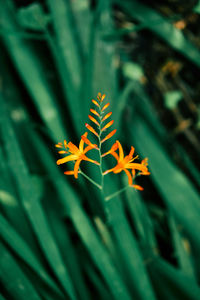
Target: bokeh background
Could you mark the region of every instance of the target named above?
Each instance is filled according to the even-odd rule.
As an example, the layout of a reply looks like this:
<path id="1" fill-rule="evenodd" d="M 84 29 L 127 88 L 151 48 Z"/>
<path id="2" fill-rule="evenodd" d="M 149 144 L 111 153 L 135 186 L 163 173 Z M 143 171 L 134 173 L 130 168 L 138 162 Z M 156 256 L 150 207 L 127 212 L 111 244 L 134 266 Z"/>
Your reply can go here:
<path id="1" fill-rule="evenodd" d="M 200 53 L 200 1 L 166 0 L 162 1 L 108 0 L 64 0 L 28 1 L 0 0 L 0 223 L 0 299 L 15 300 L 63 299 L 170 300 L 200 300 L 200 201 L 199 197 L 200 181 L 199 141 L 200 119 L 199 83 Z M 144 187 L 143 193 L 130 189 L 109 201 L 104 201 L 98 190 L 80 176 L 78 180 L 62 174 L 66 167 L 60 168 L 56 165 L 57 155 L 54 145 L 65 140 L 77 143 L 84 132 L 92 99 L 99 93 L 106 93 L 106 101 L 110 102 L 117 132 L 113 140 L 119 139 L 128 153 L 132 144 L 141 158 L 148 157 L 151 174 L 136 181 Z M 127 176 L 106 176 L 107 190 L 116 191 L 127 184 Z M 83 163 L 84 172 L 98 179 L 96 167 Z M 107 149 L 113 144 L 108 142 Z"/>

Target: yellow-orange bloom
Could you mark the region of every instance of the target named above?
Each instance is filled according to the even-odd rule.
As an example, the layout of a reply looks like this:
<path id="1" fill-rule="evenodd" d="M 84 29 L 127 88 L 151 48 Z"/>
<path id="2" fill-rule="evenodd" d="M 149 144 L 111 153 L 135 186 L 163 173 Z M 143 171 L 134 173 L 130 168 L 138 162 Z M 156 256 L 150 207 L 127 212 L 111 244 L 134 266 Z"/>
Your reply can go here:
<path id="1" fill-rule="evenodd" d="M 133 163 L 133 161 L 139 156 L 133 157 L 134 151 L 134 147 L 131 147 L 130 153 L 126 156 L 124 156 L 124 154 L 122 146 L 119 141 L 115 141 L 117 142 L 112 146 L 110 151 L 106 152 L 103 156 L 110 154 L 114 156 L 115 157 L 117 161 L 117 165 L 113 168 L 108 170 L 103 173 L 105 175 L 111 172 L 115 173 L 116 174 L 122 172 L 120 171 L 124 171 L 128 177 L 128 181 L 129 185 L 137 189 L 142 190 L 143 188 L 137 185 L 133 185 L 133 178 L 132 175 L 134 176 L 135 176 L 135 170 L 139 170 L 141 175 L 149 175 L 150 173 L 148 172 L 147 163 L 147 159 L 145 159 L 140 163 Z M 119 155 L 115 152 L 118 148 L 119 150 Z M 132 170 L 132 174 L 130 173 L 129 169 Z"/>
<path id="2" fill-rule="evenodd" d="M 96 148 L 96 145 L 91 144 L 84 149 L 84 141 L 82 137 L 79 144 L 79 148 L 71 142 L 70 142 L 67 144 L 68 148 L 68 150 L 71 154 L 57 161 L 57 165 L 58 165 L 71 161 L 76 161 L 74 168 L 74 171 L 66 171 L 65 174 L 68 175 L 74 175 L 75 178 L 78 178 L 78 173 L 80 164 L 82 160 L 89 161 L 98 165 L 99 165 L 99 163 L 89 158 L 85 155 L 89 150 Z M 87 138 L 87 133 L 88 135 L 87 131 L 83 136 Z"/>

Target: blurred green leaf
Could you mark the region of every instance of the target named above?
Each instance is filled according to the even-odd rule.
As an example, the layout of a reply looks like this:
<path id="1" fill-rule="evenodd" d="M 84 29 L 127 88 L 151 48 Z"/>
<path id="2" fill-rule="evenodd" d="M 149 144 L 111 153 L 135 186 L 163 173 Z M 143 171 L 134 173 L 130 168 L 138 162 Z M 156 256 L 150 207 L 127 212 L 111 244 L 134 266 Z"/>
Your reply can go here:
<path id="1" fill-rule="evenodd" d="M 12 12 L 9 8 L 6 1 L 0 1 L 1 8 L 0 13 L 1 23 L 1 27 L 5 30 L 9 32 L 14 32 L 11 34 L 3 35 L 3 41 L 12 60 L 21 78 L 34 101 L 40 113 L 42 118 L 46 124 L 51 136 L 53 137 L 54 141 L 60 140 L 64 140 L 66 134 L 58 114 L 56 107 L 54 96 L 50 85 L 48 82 L 39 58 L 31 47 L 26 43 L 19 36 L 15 35 L 15 31 L 19 27 L 16 21 L 13 17 Z"/>
<path id="2" fill-rule="evenodd" d="M 139 237 L 140 245 L 141 245 L 141 249 L 144 250 L 144 256 L 145 260 L 154 255 L 157 253 L 158 249 L 156 238 L 155 236 L 153 224 L 149 214 L 147 208 L 143 202 L 143 200 L 138 192 L 131 188 L 126 190 L 125 195 L 126 193 L 126 199 L 128 210 L 132 218 L 132 221 L 135 225 L 136 231 Z M 125 183 L 125 179 L 127 180 L 126 176 L 124 176 L 124 185 Z"/>
<path id="3" fill-rule="evenodd" d="M 174 218 L 170 215 L 169 218 L 169 223 L 171 230 L 173 238 L 174 244 L 174 249 L 175 253 L 174 254 L 178 261 L 179 265 L 181 269 L 185 274 L 189 276 L 196 281 L 193 263 L 192 258 L 191 246 L 190 246 L 189 242 L 186 237 L 184 238 L 181 233 L 180 230 L 178 230 L 176 222 Z"/>
<path id="4" fill-rule="evenodd" d="M 159 119 L 155 106 L 151 103 L 151 99 L 148 95 L 143 86 L 136 81 L 130 81 L 127 85 L 129 88 L 128 92 L 124 97 L 128 97 L 131 90 L 134 95 L 131 101 L 132 109 L 135 109 L 137 113 L 139 112 L 141 116 L 146 122 L 162 145 L 162 146 L 167 148 L 169 144 L 173 147 L 174 151 L 178 151 L 182 161 L 185 165 L 188 173 L 192 175 L 194 181 L 200 186 L 200 173 L 196 164 L 192 160 L 189 156 L 187 150 L 176 141 L 170 134 L 164 126 Z"/>
<path id="5" fill-rule="evenodd" d="M 198 1 L 194 7 L 193 10 L 195 13 L 199 13 L 200 15 L 200 1 L 198 0 Z"/>
<path id="6" fill-rule="evenodd" d="M 4 105 L 4 100 L 1 94 L 0 96 L 0 113 L 1 111 L 0 120 L 0 124 L 5 147 L 8 155 L 7 159 L 8 159 L 10 165 L 12 165 L 12 172 L 18 186 L 18 190 L 22 204 L 27 215 L 31 223 L 33 229 L 39 242 L 41 247 L 44 252 L 45 256 L 64 289 L 68 295 L 75 299 L 72 283 L 69 277 L 68 272 L 64 267 L 61 257 L 49 227 L 44 213 L 41 207 L 40 202 L 38 198 L 37 192 L 34 188 L 34 186 L 29 176 L 28 170 L 23 159 L 23 156 L 21 152 L 12 127 L 5 110 Z"/>
<path id="7" fill-rule="evenodd" d="M 198 236 L 198 232 L 200 229 L 199 219 L 200 209 L 199 197 L 195 189 L 189 181 L 184 175 L 172 162 L 169 155 L 166 152 L 161 145 L 151 129 L 139 115 L 135 115 L 132 124 L 138 130 L 131 131 L 130 129 L 129 132 L 132 137 L 137 150 L 145 157 L 149 158 L 150 169 L 152 172 L 151 176 L 159 190 L 164 200 L 178 220 L 182 224 L 185 231 L 187 231 L 191 239 L 200 247 Z"/>
<path id="8" fill-rule="evenodd" d="M 39 30 L 43 30 L 47 25 L 50 20 L 50 16 L 46 15 L 43 10 L 41 5 L 38 3 L 33 3 L 29 5 L 30 6 L 20 8 L 18 11 L 18 15 L 19 23 L 26 29 Z"/>
<path id="9" fill-rule="evenodd" d="M 191 278 L 187 276 L 163 260 L 161 259 L 156 259 L 149 263 L 148 267 L 157 295 L 158 299 L 169 300 L 175 300 L 179 299 L 186 300 L 190 299 L 193 300 L 198 300 L 200 296 L 200 289 Z"/>
<path id="10" fill-rule="evenodd" d="M 172 24 L 168 19 L 164 17 L 149 6 L 143 4 L 135 0 L 129 1 L 121 1 L 117 0 L 116 2 L 120 5 L 120 7 L 124 8 L 127 13 L 135 19 L 145 25 L 145 28 L 151 31 L 157 35 L 173 48 L 182 54 L 197 66 L 200 67 L 200 55 L 199 51 L 189 40 L 184 37 L 183 33 Z"/>
<path id="11" fill-rule="evenodd" d="M 124 214 L 122 204 L 119 197 L 116 197 L 108 201 L 108 209 L 110 213 L 109 226 L 111 228 L 116 247 L 119 252 L 119 258 L 121 261 L 121 266 L 124 272 L 124 277 L 126 278 L 132 289 L 132 293 L 136 298 L 143 299 L 155 299 L 154 293 L 151 286 L 145 267 L 143 263 L 143 259 L 140 252 L 133 234 L 131 233 L 130 228 Z M 137 280 L 139 276 L 140 280 Z M 134 259 L 131 258 L 134 257 Z"/>
<path id="12" fill-rule="evenodd" d="M 123 70 L 124 76 L 128 78 L 128 79 L 140 81 L 141 79 L 144 75 L 143 69 L 142 68 L 139 64 L 132 62 L 125 62 L 123 66 Z"/>
<path id="13" fill-rule="evenodd" d="M 12 299 L 17 300 L 28 300 L 26 299 L 35 300 L 39 300 L 41 299 L 38 294 L 31 282 L 29 281 L 27 277 L 20 268 L 11 255 L 8 250 L 3 244 L 4 243 L 0 242 L 0 267 L 1 265 L 0 272 L 0 280 L 7 291 L 12 298 Z"/>
<path id="14" fill-rule="evenodd" d="M 181 92 L 177 90 L 178 91 L 170 91 L 164 94 L 164 99 L 166 108 L 171 109 L 173 109 L 177 107 L 177 105 L 182 98 L 183 97 Z"/>
<path id="15" fill-rule="evenodd" d="M 22 260 L 36 273 L 39 278 L 39 280 L 43 281 L 48 287 L 48 289 L 56 293 L 60 300 L 60 293 L 58 288 L 55 284 L 50 278 L 46 272 L 43 267 L 34 255 L 29 247 L 26 243 L 15 231 L 4 218 L 0 214 L 0 235 L 1 237 L 9 246 L 16 254 Z"/>
<path id="16" fill-rule="evenodd" d="M 29 245 L 34 253 L 39 260 L 41 254 L 36 243 L 34 235 L 32 231 L 29 223 L 26 217 L 22 207 L 18 200 L 18 195 L 16 189 L 16 187 L 13 182 L 10 171 L 7 164 L 7 158 L 0 147 L 0 170 L 1 174 L 0 181 L 0 208 L 1 212 L 5 217 L 10 224 L 16 231 Z"/>
<path id="17" fill-rule="evenodd" d="M 60 78 L 66 98 L 66 102 L 70 111 L 71 116 L 73 120 L 73 124 L 79 135 L 80 133 L 80 121 L 82 117 L 82 107 L 80 104 L 81 93 L 82 63 L 80 53 L 81 49 L 78 47 L 78 43 L 76 41 L 76 34 L 73 22 L 73 18 L 71 14 L 71 5 L 69 1 L 59 0 L 56 2 L 52 0 L 48 0 L 47 4 L 51 14 L 52 19 L 52 23 L 55 31 L 55 36 L 47 31 L 47 41 L 49 42 L 60 77 Z"/>

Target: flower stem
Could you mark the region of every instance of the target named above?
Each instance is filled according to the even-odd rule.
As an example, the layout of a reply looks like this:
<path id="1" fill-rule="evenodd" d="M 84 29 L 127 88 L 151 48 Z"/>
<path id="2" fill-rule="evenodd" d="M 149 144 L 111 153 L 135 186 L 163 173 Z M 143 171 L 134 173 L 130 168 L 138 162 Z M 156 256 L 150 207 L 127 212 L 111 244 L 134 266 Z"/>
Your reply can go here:
<path id="1" fill-rule="evenodd" d="M 101 190 L 102 190 L 102 186 L 100 185 L 92 179 L 79 169 L 79 173 L 83 176 L 89 181 Z"/>
<path id="2" fill-rule="evenodd" d="M 102 116 L 103 118 L 102 113 L 103 115 L 102 110 L 102 103 L 101 101 L 99 109 L 100 117 L 99 133 L 98 142 L 99 140 L 99 161 L 100 165 L 99 166 L 101 175 L 101 179 L 102 193 L 104 199 L 103 187 L 104 185 L 104 178 L 102 166 L 102 157 L 101 148 L 102 144 L 101 142 L 102 126 Z"/>
<path id="3" fill-rule="evenodd" d="M 130 187 L 130 185 L 128 185 L 123 188 L 111 194 L 106 197 L 105 198 L 106 201 L 108 201 L 115 197 L 116 196 L 120 194 Z"/>

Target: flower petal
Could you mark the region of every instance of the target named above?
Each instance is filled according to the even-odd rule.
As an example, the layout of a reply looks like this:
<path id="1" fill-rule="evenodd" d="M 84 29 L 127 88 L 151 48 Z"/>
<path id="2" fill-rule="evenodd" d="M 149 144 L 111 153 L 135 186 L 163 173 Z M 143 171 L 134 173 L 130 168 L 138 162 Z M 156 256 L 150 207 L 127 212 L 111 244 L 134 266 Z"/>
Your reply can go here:
<path id="1" fill-rule="evenodd" d="M 131 151 L 130 149 L 129 157 L 131 157 L 131 159 L 134 153 L 135 149 L 132 145 L 131 147 Z"/>
<path id="2" fill-rule="evenodd" d="M 78 176 L 78 172 L 80 164 L 80 163 L 82 160 L 83 159 L 78 159 L 75 164 L 74 169 L 74 176 L 77 180 Z"/>
<path id="3" fill-rule="evenodd" d="M 127 165 L 126 163 L 126 168 L 129 169 L 133 169 L 138 170 L 144 172 L 148 172 L 148 171 L 147 167 L 139 163 L 128 163 Z"/>
<path id="4" fill-rule="evenodd" d="M 112 152 L 111 154 L 118 162 L 119 158 L 119 157 L 117 153 L 116 152 Z"/>
<path id="5" fill-rule="evenodd" d="M 81 139 L 79 145 L 79 149 L 82 153 L 83 152 L 84 144 L 84 140 L 81 136 Z M 88 133 L 86 131 L 83 136 L 85 136 L 87 138 Z"/>
<path id="6" fill-rule="evenodd" d="M 59 165 L 65 163 L 69 161 L 77 160 L 77 155 L 69 155 L 61 159 L 57 160 L 57 165 Z"/>
<path id="7" fill-rule="evenodd" d="M 74 171 L 65 171 L 64 174 L 67 175 L 74 175 Z"/>
<path id="8" fill-rule="evenodd" d="M 92 148 L 99 149 L 96 144 L 92 144 L 88 138 L 86 136 L 82 135 L 81 138 L 83 139 L 84 143 L 92 147 Z"/>
<path id="9" fill-rule="evenodd" d="M 94 149 L 94 147 L 90 145 L 88 146 L 84 149 L 83 154 L 86 154 L 89 150 Z"/>
<path id="10" fill-rule="evenodd" d="M 119 164 L 117 164 L 114 168 L 113 172 L 116 174 L 120 173 L 124 168 Z"/>
<path id="11" fill-rule="evenodd" d="M 64 150 L 62 150 L 57 153 L 62 154 L 66 154 L 68 152 Z"/>
<path id="12" fill-rule="evenodd" d="M 147 172 L 142 172 L 138 174 L 140 175 L 150 175 L 151 174 L 148 170 Z"/>
<path id="13" fill-rule="evenodd" d="M 124 169 L 123 169 L 128 177 L 128 181 L 129 185 L 132 185 L 133 183 L 132 175 L 131 174 L 128 170 Z"/>
<path id="14" fill-rule="evenodd" d="M 113 144 L 110 150 L 103 154 L 102 153 L 102 157 L 107 156 L 105 155 L 111 154 L 117 150 L 118 149 L 118 145 L 117 142 Z"/>
<path id="15" fill-rule="evenodd" d="M 135 169 L 132 169 L 132 174 L 134 178 L 136 174 L 136 173 Z"/>
<path id="16" fill-rule="evenodd" d="M 122 146 L 120 142 L 118 141 L 116 141 L 118 145 L 119 151 L 119 161 L 122 161 L 124 158 L 124 154 Z"/>
<path id="17" fill-rule="evenodd" d="M 79 151 L 78 147 L 71 142 L 69 142 L 68 145 L 69 151 L 73 154 L 75 154 L 79 152 Z"/>
<path id="18" fill-rule="evenodd" d="M 143 191 L 145 189 L 139 185 L 134 185 L 136 184 L 132 185 L 132 187 L 138 190 Z"/>

